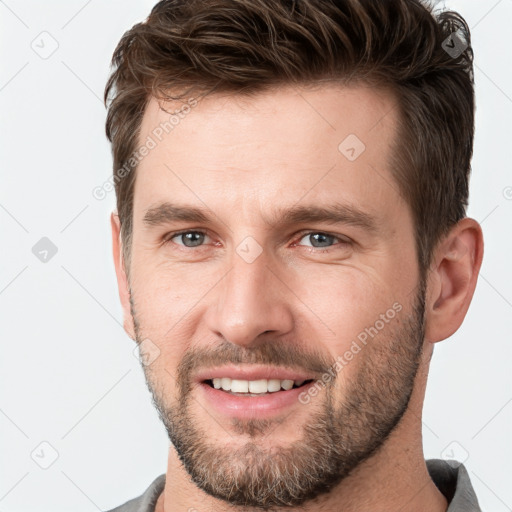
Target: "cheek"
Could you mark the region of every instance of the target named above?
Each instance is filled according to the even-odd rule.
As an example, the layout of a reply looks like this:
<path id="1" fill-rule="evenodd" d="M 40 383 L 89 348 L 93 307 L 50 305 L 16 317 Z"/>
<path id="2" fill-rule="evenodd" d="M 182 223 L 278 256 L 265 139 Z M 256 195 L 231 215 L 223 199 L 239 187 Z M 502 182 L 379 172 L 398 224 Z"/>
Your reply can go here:
<path id="1" fill-rule="evenodd" d="M 201 265 L 185 265 L 155 264 L 155 262 L 148 262 L 138 261 L 138 266 L 134 265 L 132 291 L 136 301 L 136 314 L 146 322 L 141 322 L 144 326 L 153 329 L 172 329 L 188 315 L 218 280 L 213 272 Z"/>
<path id="2" fill-rule="evenodd" d="M 368 328 L 373 327 L 377 321 L 381 328 L 381 315 L 386 315 L 387 311 L 391 310 L 388 316 L 394 316 L 393 304 L 399 300 L 399 292 L 394 284 L 383 281 L 379 274 L 347 266 L 335 268 L 321 268 L 317 273 L 313 270 L 308 273 L 307 281 L 299 276 L 294 279 L 294 291 L 304 304 L 314 315 L 310 315 L 312 321 L 316 315 L 317 335 L 330 342 L 326 343 L 329 352 L 335 355 L 343 354 L 349 347 L 351 342 Z"/>
<path id="3" fill-rule="evenodd" d="M 336 269 L 323 270 L 321 274 L 309 273 L 308 282 L 295 281 L 300 288 L 297 294 L 315 315 L 308 314 L 309 322 L 313 322 L 316 327 L 313 332 L 313 338 L 317 339 L 322 348 L 336 362 L 332 369 L 336 379 L 336 387 L 333 391 L 336 401 L 343 401 L 357 379 L 365 362 L 369 361 L 375 352 L 387 353 L 390 341 L 402 321 L 405 309 L 404 296 L 400 283 L 384 280 L 380 272 L 345 267 Z M 311 288 L 310 283 L 319 283 Z"/>
<path id="4" fill-rule="evenodd" d="M 138 325 L 138 334 L 141 339 L 148 339 L 158 347 L 159 355 L 151 367 L 155 378 L 169 380 L 171 386 L 175 386 L 175 369 L 187 351 L 199 338 L 200 319 L 198 317 L 204 310 L 202 301 L 218 280 L 213 273 L 202 272 L 197 266 L 182 268 L 159 268 L 143 266 L 132 268 L 141 270 L 133 272 L 132 286 L 131 286 L 134 303 L 134 312 Z"/>

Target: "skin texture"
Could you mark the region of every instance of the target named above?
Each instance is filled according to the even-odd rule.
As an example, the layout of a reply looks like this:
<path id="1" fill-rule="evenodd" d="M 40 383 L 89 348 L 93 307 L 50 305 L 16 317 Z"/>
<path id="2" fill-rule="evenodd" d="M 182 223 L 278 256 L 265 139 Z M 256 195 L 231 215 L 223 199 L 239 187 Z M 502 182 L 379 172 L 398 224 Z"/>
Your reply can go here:
<path id="1" fill-rule="evenodd" d="M 451 335 L 460 326 L 471 301 L 484 250 L 479 223 L 466 217 L 439 243 L 424 283 L 420 283 L 411 213 L 387 164 L 396 131 L 398 110 L 390 93 L 360 86 L 352 88 L 323 85 L 314 89 L 284 87 L 249 98 L 219 94 L 206 97 L 140 161 L 134 197 L 134 227 L 128 280 L 124 266 L 117 214 L 112 215 L 113 249 L 125 328 L 131 339 L 148 340 L 159 354 L 144 370 L 158 409 L 175 447 L 170 447 L 166 486 L 156 510 L 291 510 L 351 511 L 446 510 L 448 504 L 428 476 L 421 444 L 421 410 L 433 344 Z M 194 372 L 224 360 L 254 363 L 312 369 L 319 375 L 367 329 L 396 304 L 401 308 L 308 404 L 299 403 L 266 421 L 234 419 L 216 412 L 192 379 Z M 310 221 L 288 224 L 271 223 L 280 208 L 329 206 L 338 203 L 362 210 L 375 219 L 374 232 L 354 224 Z M 210 221 L 177 221 L 156 226 L 142 222 L 147 210 L 165 202 L 204 208 Z M 141 142 L 168 116 L 152 98 L 145 112 L 140 135 Z M 351 162 L 337 147 L 351 133 L 363 142 L 366 149 Z M 184 237 L 169 236 L 181 230 L 204 231 L 200 246 L 186 248 Z M 314 233 L 329 233 L 325 247 L 312 247 Z M 229 489 L 237 484 L 246 489 L 227 503 Z M 303 486 L 293 485 L 292 462 L 297 465 Z M 248 247 L 253 260 L 241 257 L 236 247 Z M 180 106 L 167 104 L 166 111 Z"/>

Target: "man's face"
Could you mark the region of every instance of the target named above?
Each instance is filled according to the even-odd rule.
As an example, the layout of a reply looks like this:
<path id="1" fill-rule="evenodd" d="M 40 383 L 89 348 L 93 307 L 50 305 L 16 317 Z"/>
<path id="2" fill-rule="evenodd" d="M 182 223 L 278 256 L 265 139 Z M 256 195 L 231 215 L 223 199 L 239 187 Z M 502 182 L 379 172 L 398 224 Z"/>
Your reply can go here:
<path id="1" fill-rule="evenodd" d="M 301 504 L 330 489 L 382 444 L 407 409 L 423 342 L 423 290 L 419 282 L 413 223 L 409 208 L 400 195 L 390 169 L 391 146 L 395 136 L 397 111 L 391 96 L 375 89 L 323 87 L 315 90 L 284 88 L 249 98 L 214 95 L 203 99 L 159 142 L 154 130 L 170 118 L 152 99 L 145 113 L 139 140 L 144 143 L 149 135 L 157 143 L 139 165 L 135 185 L 130 275 L 131 302 L 137 340 L 160 354 L 145 370 L 149 386 L 177 453 L 196 484 L 208 493 L 233 504 L 269 507 Z M 255 393 L 234 394 L 211 385 L 228 385 L 234 377 L 236 391 L 248 386 Z M 287 391 L 289 380 L 306 382 Z M 283 379 L 281 391 L 272 391 L 272 384 Z M 185 214 L 188 209 L 202 210 L 203 216 Z M 180 105 L 164 105 L 169 112 Z M 325 216 L 336 211 L 337 219 Z"/>

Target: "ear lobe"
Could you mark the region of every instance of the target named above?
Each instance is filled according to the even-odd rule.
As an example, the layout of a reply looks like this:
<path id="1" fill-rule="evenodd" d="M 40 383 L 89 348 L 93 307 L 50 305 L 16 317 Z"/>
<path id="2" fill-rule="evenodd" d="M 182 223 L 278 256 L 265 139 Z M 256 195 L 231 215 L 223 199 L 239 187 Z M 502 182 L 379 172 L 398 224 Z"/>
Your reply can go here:
<path id="1" fill-rule="evenodd" d="M 136 339 L 134 328 L 134 323 L 130 306 L 130 294 L 128 278 L 126 274 L 121 235 L 121 226 L 119 217 L 116 212 L 112 212 L 111 215 L 112 244 L 114 263 L 118 287 L 119 295 L 123 311 L 123 326 L 129 337 L 134 340 Z"/>
<path id="2" fill-rule="evenodd" d="M 440 243 L 434 254 L 433 263 L 428 276 L 426 314 L 426 339 L 432 342 L 440 341 L 452 335 L 461 326 L 473 296 L 483 256 L 483 234 L 480 226 L 474 219 L 464 218 L 455 225 Z"/>

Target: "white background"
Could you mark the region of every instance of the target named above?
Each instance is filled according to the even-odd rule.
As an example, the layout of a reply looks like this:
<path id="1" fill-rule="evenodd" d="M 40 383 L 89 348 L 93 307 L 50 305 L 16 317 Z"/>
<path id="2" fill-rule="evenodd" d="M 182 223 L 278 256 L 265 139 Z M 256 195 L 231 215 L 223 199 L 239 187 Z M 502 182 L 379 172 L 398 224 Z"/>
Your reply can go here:
<path id="1" fill-rule="evenodd" d="M 2 185 L 0 189 L 1 258 L 0 269 L 1 353 L 0 438 L 0 512 L 106 510 L 140 494 L 156 476 L 166 471 L 168 440 L 150 401 L 140 364 L 133 353 L 134 343 L 124 334 L 111 254 L 109 214 L 115 204 L 113 191 L 102 202 L 93 198 L 92 190 L 111 176 L 110 148 L 104 135 L 105 110 L 101 100 L 113 50 L 124 31 L 147 16 L 154 2 L 129 0 L 72 0 L 64 1 L 8 0 L 0 3 L 1 36 L 0 101 Z M 511 140 L 512 100 L 512 0 L 447 0 L 445 5 L 459 11 L 471 26 L 476 63 L 477 124 L 469 214 L 482 223 L 486 244 L 484 261 L 476 293 L 463 327 L 454 336 L 436 346 L 424 410 L 424 442 L 426 458 L 452 457 L 464 460 L 484 511 L 512 511 L 512 396 L 510 319 L 512 315 L 511 259 L 512 209 Z M 31 249 L 42 237 L 48 237 L 59 250 L 47 263 L 40 262 Z M 44 60 L 32 47 L 44 45 L 47 52 L 58 44 L 56 51 Z M 59 456 L 47 470 L 38 465 L 52 462 L 53 449 Z"/>

